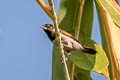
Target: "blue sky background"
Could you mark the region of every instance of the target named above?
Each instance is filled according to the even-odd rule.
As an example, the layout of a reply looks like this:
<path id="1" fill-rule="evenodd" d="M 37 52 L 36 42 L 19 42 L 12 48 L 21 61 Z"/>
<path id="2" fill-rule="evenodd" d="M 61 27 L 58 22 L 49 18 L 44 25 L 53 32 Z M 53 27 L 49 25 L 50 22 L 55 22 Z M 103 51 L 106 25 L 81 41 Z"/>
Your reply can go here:
<path id="1" fill-rule="evenodd" d="M 36 0 L 1 0 L 0 3 L 0 80 L 51 80 L 52 53 L 52 44 L 49 40 L 46 35 L 40 28 L 41 25 L 48 23 L 52 23 L 52 22 L 37 3 Z M 94 29 L 92 33 L 93 34 L 92 39 L 93 39 L 98 43 L 101 45 L 101 41 L 99 37 L 100 35 L 98 25 L 96 12 L 93 13 L 95 13 L 94 20 L 94 25 L 93 23 Z M 100 75 L 93 72 L 91 74 L 94 79 L 95 80 L 107 80 L 102 76 Z M 59 4 L 58 0 L 55 0 L 55 7 L 57 11 L 57 9 Z M 46 1 L 48 0 L 44 0 Z"/>

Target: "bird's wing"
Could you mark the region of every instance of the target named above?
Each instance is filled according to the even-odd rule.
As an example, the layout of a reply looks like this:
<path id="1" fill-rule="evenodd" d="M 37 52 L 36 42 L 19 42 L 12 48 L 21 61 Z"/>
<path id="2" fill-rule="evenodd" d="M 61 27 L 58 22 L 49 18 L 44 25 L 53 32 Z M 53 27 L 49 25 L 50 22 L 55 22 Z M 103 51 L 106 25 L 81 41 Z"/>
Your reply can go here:
<path id="1" fill-rule="evenodd" d="M 67 32 L 63 31 L 65 30 L 60 29 L 60 33 L 67 36 L 72 39 L 78 42 L 79 44 L 80 42 L 76 39 L 72 36 L 72 35 Z"/>

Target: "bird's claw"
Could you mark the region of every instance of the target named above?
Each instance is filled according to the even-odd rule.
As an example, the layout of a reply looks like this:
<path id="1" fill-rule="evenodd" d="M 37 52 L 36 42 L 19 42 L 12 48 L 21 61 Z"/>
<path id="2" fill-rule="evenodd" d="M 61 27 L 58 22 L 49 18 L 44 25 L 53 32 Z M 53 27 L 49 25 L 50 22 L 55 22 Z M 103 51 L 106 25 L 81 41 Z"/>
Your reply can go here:
<path id="1" fill-rule="evenodd" d="M 61 62 L 64 63 L 63 56 L 61 56 Z M 69 58 L 65 57 L 65 61 L 69 60 L 67 59 Z"/>

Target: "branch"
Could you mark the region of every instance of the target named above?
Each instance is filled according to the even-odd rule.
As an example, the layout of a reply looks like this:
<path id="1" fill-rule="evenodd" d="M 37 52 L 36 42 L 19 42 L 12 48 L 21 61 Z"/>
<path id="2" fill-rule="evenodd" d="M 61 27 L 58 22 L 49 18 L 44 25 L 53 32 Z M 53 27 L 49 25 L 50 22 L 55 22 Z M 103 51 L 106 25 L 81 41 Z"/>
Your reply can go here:
<path id="1" fill-rule="evenodd" d="M 37 1 L 42 8 L 50 18 L 54 21 L 55 19 L 52 13 L 51 12 L 51 8 L 43 1 L 45 0 L 37 0 Z"/>
<path id="2" fill-rule="evenodd" d="M 55 13 L 53 0 L 48 0 L 51 10 L 51 11 L 55 18 L 54 22 L 53 20 L 54 23 L 56 36 L 56 39 L 59 44 L 59 47 L 58 45 L 61 55 L 62 55 L 62 59 L 65 69 L 67 80 L 70 80 L 68 69 L 65 56 L 62 43 L 61 40 L 60 32 L 58 26 L 56 13 Z"/>

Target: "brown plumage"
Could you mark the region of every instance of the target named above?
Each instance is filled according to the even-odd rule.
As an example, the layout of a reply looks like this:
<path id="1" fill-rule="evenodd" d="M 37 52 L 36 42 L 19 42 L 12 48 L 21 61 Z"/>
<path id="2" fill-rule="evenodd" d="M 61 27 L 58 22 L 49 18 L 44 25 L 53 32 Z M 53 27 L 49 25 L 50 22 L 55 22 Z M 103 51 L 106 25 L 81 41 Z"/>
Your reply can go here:
<path id="1" fill-rule="evenodd" d="M 91 48 L 83 46 L 83 45 L 70 34 L 66 32 L 65 31 L 60 29 L 61 39 L 63 46 L 64 50 L 69 53 L 72 51 L 82 51 L 86 53 L 92 54 L 96 54 L 97 51 Z M 55 30 L 54 26 L 51 24 L 46 24 L 41 27 L 45 32 L 50 40 L 55 44 L 58 44 L 54 42 L 56 42 L 55 39 L 56 39 Z"/>

